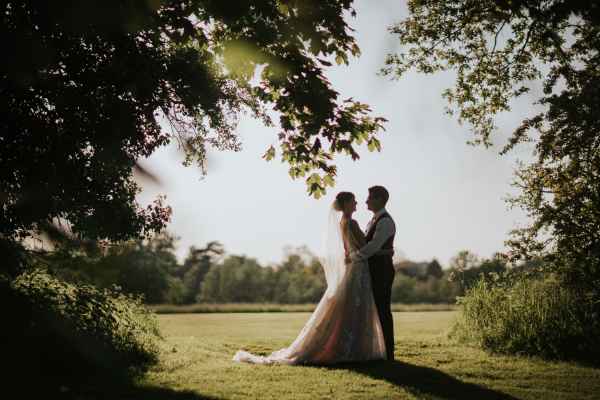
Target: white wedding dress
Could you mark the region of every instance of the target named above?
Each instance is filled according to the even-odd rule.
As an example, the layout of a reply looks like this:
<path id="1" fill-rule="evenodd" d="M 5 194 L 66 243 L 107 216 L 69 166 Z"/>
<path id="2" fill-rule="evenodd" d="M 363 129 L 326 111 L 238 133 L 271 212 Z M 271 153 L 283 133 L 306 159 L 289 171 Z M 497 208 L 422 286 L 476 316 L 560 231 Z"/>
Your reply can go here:
<path id="1" fill-rule="evenodd" d="M 367 261 L 356 261 L 348 264 L 344 263 L 344 249 L 351 252 L 359 248 L 359 242 L 352 234 L 348 223 L 341 223 L 339 214 L 331 214 L 330 221 L 330 231 L 326 245 L 327 257 L 322 260 L 328 287 L 316 308 L 294 342 L 288 347 L 274 352 L 267 356 L 257 355 L 241 350 L 234 355 L 233 361 L 260 364 L 331 364 L 341 362 L 350 362 L 385 359 L 386 355 L 384 339 L 372 292 L 369 269 Z"/>

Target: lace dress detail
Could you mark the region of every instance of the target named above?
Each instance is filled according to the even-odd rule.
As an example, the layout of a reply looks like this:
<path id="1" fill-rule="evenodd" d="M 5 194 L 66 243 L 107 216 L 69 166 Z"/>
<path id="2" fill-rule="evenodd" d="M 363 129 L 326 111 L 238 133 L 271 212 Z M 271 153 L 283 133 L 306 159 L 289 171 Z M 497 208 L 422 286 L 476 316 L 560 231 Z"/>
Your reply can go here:
<path id="1" fill-rule="evenodd" d="M 328 288 L 311 316 L 293 343 L 288 347 L 274 352 L 268 356 L 255 355 L 242 350 L 238 351 L 233 358 L 234 361 L 261 364 L 330 364 L 343 362 L 385 359 L 386 355 L 383 335 L 372 292 L 369 269 L 366 261 L 359 261 L 346 264 L 345 272 L 340 283 L 333 292 Z M 357 240 L 352 235 L 347 223 L 342 230 L 345 249 L 352 251 L 359 248 Z"/>

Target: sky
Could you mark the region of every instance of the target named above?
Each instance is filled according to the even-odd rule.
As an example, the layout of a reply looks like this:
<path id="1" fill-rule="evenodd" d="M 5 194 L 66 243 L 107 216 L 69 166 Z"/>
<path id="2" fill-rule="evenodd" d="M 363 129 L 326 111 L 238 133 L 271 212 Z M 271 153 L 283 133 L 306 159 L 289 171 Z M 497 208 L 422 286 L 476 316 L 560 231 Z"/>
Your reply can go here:
<path id="1" fill-rule="evenodd" d="M 309 197 L 303 180 L 291 180 L 287 166 L 278 160 L 267 162 L 260 157 L 271 144 L 277 148 L 277 128 L 265 128 L 261 122 L 242 116 L 237 132 L 243 143 L 241 152 L 209 152 L 207 176 L 196 167 L 183 167 L 183 157 L 174 144 L 161 149 L 140 163 L 160 178 L 161 185 L 146 183 L 137 201 L 146 205 L 159 194 L 165 194 L 174 214 L 167 230 L 179 237 L 177 255 L 182 260 L 191 245 L 202 246 L 212 240 L 221 241 L 229 254 L 244 254 L 266 265 L 282 261 L 286 247 L 306 246 L 316 254 L 320 254 L 330 208 L 336 193 L 343 190 L 355 192 L 359 204 L 355 217 L 363 228 L 371 217 L 365 203 L 369 186 L 384 185 L 391 194 L 387 209 L 396 222 L 395 248 L 398 254 L 415 261 L 427 261 L 436 257 L 444 267 L 459 250 L 467 249 L 482 257 L 490 257 L 494 252 L 503 250 L 509 231 L 527 222 L 522 210 L 508 209 L 505 198 L 516 191 L 510 186 L 517 160 L 529 160 L 531 149 L 523 146 L 505 156 L 497 153 L 520 120 L 532 110 L 529 98 L 514 104 L 514 111 L 498 116 L 498 127 L 493 148 L 475 147 L 465 144 L 472 136 L 468 126 L 461 126 L 456 118 L 445 114 L 446 101 L 441 97 L 442 90 L 453 85 L 453 74 L 424 75 L 409 73 L 398 81 L 378 75 L 387 53 L 400 51 L 399 41 L 386 29 L 407 15 L 405 2 L 385 0 L 375 2 L 365 0 L 355 2 L 357 18 L 347 17 L 363 55 L 350 59 L 350 66 L 333 66 L 325 73 L 342 98 L 352 97 L 370 105 L 375 115 L 387 118 L 386 131 L 380 135 L 383 151 L 370 153 L 365 146 L 359 149 L 360 160 L 354 162 L 347 156 L 337 157 L 338 174 L 336 186 L 318 201 Z"/>

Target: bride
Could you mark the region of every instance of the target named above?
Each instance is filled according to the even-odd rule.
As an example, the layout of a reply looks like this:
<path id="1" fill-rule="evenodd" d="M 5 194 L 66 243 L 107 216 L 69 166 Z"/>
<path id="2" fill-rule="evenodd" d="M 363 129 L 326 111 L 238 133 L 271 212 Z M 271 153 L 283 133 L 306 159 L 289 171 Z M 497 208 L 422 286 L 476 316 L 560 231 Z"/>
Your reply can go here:
<path id="1" fill-rule="evenodd" d="M 385 343 L 372 292 L 369 268 L 366 260 L 350 261 L 348 255 L 365 245 L 365 236 L 352 216 L 356 208 L 355 196 L 349 192 L 340 192 L 336 197 L 330 216 L 329 232 L 326 244 L 327 257 L 322 261 L 327 283 L 327 289 L 313 313 L 293 343 L 288 347 L 274 352 L 268 356 L 255 355 L 242 350 L 238 351 L 233 358 L 234 361 L 261 364 L 330 364 L 341 362 L 377 360 L 386 358 Z"/>

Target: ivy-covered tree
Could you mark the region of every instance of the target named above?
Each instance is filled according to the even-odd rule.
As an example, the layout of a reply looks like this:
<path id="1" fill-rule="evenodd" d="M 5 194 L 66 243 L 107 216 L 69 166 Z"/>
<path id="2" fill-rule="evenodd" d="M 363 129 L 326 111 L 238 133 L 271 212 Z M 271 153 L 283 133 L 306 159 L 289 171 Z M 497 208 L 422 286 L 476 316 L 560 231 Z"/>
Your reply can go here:
<path id="1" fill-rule="evenodd" d="M 75 236 L 91 239 L 119 240 L 148 235 L 163 228 L 171 211 L 160 200 L 145 210 L 134 201 L 140 188 L 132 178 L 136 162 L 172 140 L 178 140 L 186 153 L 186 164 L 196 163 L 203 167 L 207 147 L 237 150 L 241 147 L 234 128 L 240 112 L 248 112 L 271 126 L 270 109 L 277 115 L 282 159 L 289 164 L 291 177 L 305 177 L 310 194 L 319 197 L 335 178 L 334 154 L 347 153 L 357 159 L 356 146 L 366 140 L 371 150 L 380 148 L 376 136 L 384 119 L 371 116 L 368 106 L 354 100 L 340 98 L 324 74 L 331 62 L 348 63 L 348 57 L 360 54 L 345 17 L 354 14 L 351 0 L 279 0 L 226 2 L 209 0 L 103 1 L 45 1 L 0 1 L 0 34 L 3 39 L 3 61 L 0 66 L 0 236 L 14 241 L 60 219 L 67 222 Z M 275 148 L 268 148 L 264 158 L 271 159 L 276 155 Z"/>
<path id="2" fill-rule="evenodd" d="M 402 52 L 388 56 L 384 73 L 398 78 L 411 68 L 427 74 L 447 70 L 456 72 L 456 83 L 442 94 L 449 100 L 451 112 L 457 111 L 459 120 L 470 125 L 474 134 L 473 142 L 488 146 L 496 128 L 494 120 L 497 114 L 511 110 L 511 101 L 529 92 L 536 82 L 542 82 L 543 93 L 537 94 L 531 114 L 514 131 L 501 153 L 506 153 L 522 142 L 531 141 L 535 144 L 535 161 L 520 166 L 515 184 L 521 189 L 520 194 L 512 200 L 513 204 L 523 207 L 531 217 L 532 224 L 516 231 L 510 241 L 512 260 L 542 257 L 563 279 L 580 293 L 600 300 L 600 120 L 597 113 L 600 107 L 600 3 L 592 1 L 536 0 L 477 0 L 442 1 L 408 0 L 409 16 L 391 28 L 403 47 Z"/>
<path id="3" fill-rule="evenodd" d="M 188 254 L 184 261 L 183 265 L 179 268 L 175 275 L 183 281 L 184 293 L 182 301 L 185 303 L 193 303 L 199 295 L 202 283 L 206 275 L 210 269 L 215 263 L 217 258 L 224 254 L 223 244 L 213 241 L 208 243 L 205 247 L 199 248 L 194 246 L 190 247 Z"/>
<path id="4" fill-rule="evenodd" d="M 435 257 L 432 261 L 427 264 L 426 271 L 426 275 L 427 277 L 432 276 L 438 279 L 442 277 L 444 273 L 441 266 L 436 258 Z"/>

